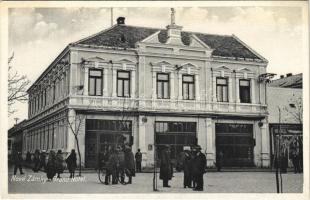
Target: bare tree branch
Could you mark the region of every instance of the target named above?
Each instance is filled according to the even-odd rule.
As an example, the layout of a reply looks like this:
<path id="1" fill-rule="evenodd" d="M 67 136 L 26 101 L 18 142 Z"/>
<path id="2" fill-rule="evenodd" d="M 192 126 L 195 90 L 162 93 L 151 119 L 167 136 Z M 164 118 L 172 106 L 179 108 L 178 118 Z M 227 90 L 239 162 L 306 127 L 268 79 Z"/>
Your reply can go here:
<path id="1" fill-rule="evenodd" d="M 11 56 L 8 59 L 8 102 L 9 110 L 8 108 L 9 115 L 10 115 L 18 110 L 14 109 L 13 110 L 13 105 L 17 102 L 25 103 L 28 99 L 27 88 L 30 83 L 30 80 L 24 75 L 19 75 L 17 71 L 15 71 L 11 65 L 12 60 L 13 62 L 14 56 L 14 51 Z"/>

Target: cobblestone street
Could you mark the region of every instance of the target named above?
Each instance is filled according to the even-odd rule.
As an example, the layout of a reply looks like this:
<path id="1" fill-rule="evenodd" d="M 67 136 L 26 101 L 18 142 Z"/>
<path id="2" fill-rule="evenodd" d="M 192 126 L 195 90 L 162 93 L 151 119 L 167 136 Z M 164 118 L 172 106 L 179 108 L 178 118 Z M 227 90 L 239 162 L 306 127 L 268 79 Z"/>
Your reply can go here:
<path id="1" fill-rule="evenodd" d="M 69 173 L 62 174 L 62 179 L 56 179 L 52 182 L 46 182 L 46 174 L 42 172 L 34 173 L 28 169 L 23 170 L 26 174 L 13 176 L 12 169 L 10 167 L 8 178 L 8 190 L 9 194 L 16 193 L 148 193 L 153 192 L 153 188 L 152 184 L 153 178 L 153 173 L 140 173 L 136 174 L 131 185 L 105 185 L 100 183 L 98 179 L 97 173 L 83 173 L 83 177 L 72 180 L 65 178 L 69 176 Z M 276 193 L 275 174 L 271 172 L 210 172 L 205 174 L 204 178 L 205 184 L 203 192 L 208 193 Z M 301 193 L 303 185 L 303 174 L 295 174 L 291 172 L 287 174 L 283 174 L 283 193 Z M 171 188 L 163 188 L 161 180 L 158 180 L 158 192 L 172 193 L 195 192 L 190 189 L 183 189 L 183 173 L 175 173 L 173 178 L 170 182 Z"/>

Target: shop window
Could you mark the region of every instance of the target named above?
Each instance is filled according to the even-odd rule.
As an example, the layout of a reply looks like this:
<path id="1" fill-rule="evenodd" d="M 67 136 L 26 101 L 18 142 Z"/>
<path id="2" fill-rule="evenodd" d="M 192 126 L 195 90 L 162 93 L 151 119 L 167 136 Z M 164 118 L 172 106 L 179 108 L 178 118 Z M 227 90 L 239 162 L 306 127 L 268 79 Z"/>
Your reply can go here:
<path id="1" fill-rule="evenodd" d="M 130 97 L 130 72 L 128 71 L 117 71 L 117 96 L 120 97 Z"/>
<path id="2" fill-rule="evenodd" d="M 194 76 L 192 75 L 183 75 L 182 79 L 183 91 L 183 99 L 187 100 L 191 100 L 195 99 L 195 91 Z"/>
<path id="3" fill-rule="evenodd" d="M 240 101 L 242 103 L 251 103 L 250 94 L 250 81 L 248 80 L 246 80 L 242 79 L 244 80 L 239 80 L 239 85 Z"/>
<path id="4" fill-rule="evenodd" d="M 170 85 L 169 80 L 169 74 L 159 73 L 157 75 L 157 98 L 160 99 L 168 99 L 170 98 L 170 94 L 169 87 L 170 89 L 169 83 Z"/>
<path id="5" fill-rule="evenodd" d="M 89 95 L 92 96 L 102 96 L 103 78 L 103 74 L 101 69 L 89 69 Z"/>
<path id="6" fill-rule="evenodd" d="M 216 90 L 217 100 L 219 102 L 228 102 L 228 87 L 227 78 L 219 78 L 219 76 L 216 80 L 216 88 L 217 92 Z"/>

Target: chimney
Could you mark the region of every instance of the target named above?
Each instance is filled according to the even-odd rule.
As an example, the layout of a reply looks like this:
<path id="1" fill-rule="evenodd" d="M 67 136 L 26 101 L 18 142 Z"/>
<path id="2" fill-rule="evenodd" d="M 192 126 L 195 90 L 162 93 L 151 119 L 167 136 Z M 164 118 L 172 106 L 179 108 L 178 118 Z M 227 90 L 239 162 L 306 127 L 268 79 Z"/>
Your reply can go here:
<path id="1" fill-rule="evenodd" d="M 124 25 L 125 23 L 125 17 L 118 17 L 117 20 L 117 25 Z"/>
<path id="2" fill-rule="evenodd" d="M 284 75 L 280 75 L 280 79 L 283 79 L 284 77 Z"/>
<path id="3" fill-rule="evenodd" d="M 286 76 L 288 77 L 292 76 L 292 73 L 287 73 Z"/>

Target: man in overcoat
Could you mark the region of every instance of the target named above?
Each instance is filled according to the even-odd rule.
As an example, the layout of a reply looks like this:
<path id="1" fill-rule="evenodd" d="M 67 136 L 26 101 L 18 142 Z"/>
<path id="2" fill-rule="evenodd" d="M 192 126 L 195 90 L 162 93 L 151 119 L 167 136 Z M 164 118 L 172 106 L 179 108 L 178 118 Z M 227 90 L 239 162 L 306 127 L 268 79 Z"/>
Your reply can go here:
<path id="1" fill-rule="evenodd" d="M 194 180 L 196 183 L 196 187 L 192 190 L 199 191 L 203 191 L 203 187 L 204 183 L 203 176 L 205 172 L 206 162 L 206 156 L 201 152 L 201 148 L 198 144 L 197 146 L 193 148 L 194 155 L 193 162 L 193 169 L 192 169 Z"/>
<path id="2" fill-rule="evenodd" d="M 135 155 L 136 165 L 136 170 L 137 172 L 141 172 L 141 168 L 142 156 L 142 152 L 141 154 L 140 150 L 139 148 Z"/>
<path id="3" fill-rule="evenodd" d="M 183 185 L 185 189 L 187 187 L 190 188 L 192 187 L 192 163 L 190 162 L 194 161 L 192 159 L 192 155 L 190 151 L 190 147 L 184 147 L 184 151 L 183 166 L 184 176 Z"/>
<path id="4" fill-rule="evenodd" d="M 163 187 L 171 187 L 168 185 L 168 181 L 171 180 L 172 176 L 172 168 L 170 154 L 170 149 L 169 145 L 165 145 L 161 153 L 160 171 L 160 179 L 164 180 L 163 181 Z"/>
<path id="5" fill-rule="evenodd" d="M 14 175 L 16 175 L 17 171 L 18 168 L 19 170 L 21 175 L 24 174 L 22 170 L 22 166 L 23 160 L 21 152 L 19 152 L 15 150 L 13 152 L 14 171 Z"/>
<path id="6" fill-rule="evenodd" d="M 125 172 L 128 177 L 129 177 L 129 181 L 128 184 L 131 184 L 132 182 L 132 176 L 135 176 L 135 165 L 134 156 L 132 151 L 130 147 L 131 146 L 126 145 L 125 148 L 125 168 L 129 170 L 129 172 L 127 171 Z"/>

